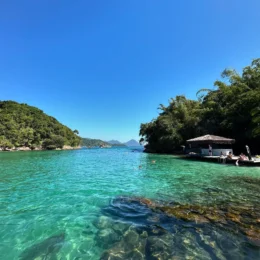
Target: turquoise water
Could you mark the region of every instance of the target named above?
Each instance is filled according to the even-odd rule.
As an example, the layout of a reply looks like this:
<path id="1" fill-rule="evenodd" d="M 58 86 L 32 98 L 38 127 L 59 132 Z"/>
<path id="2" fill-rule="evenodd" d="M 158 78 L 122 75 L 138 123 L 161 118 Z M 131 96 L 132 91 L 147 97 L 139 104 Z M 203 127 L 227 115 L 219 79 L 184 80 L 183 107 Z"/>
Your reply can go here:
<path id="1" fill-rule="evenodd" d="M 257 211 L 260 198 L 260 168 L 250 168 L 183 160 L 167 155 L 154 155 L 133 151 L 127 148 L 112 148 L 110 149 L 90 149 L 70 151 L 47 151 L 0 153 L 0 213 L 0 259 L 30 259 L 99 259 L 103 252 L 113 246 L 110 236 L 106 245 L 106 241 L 101 221 L 115 218 L 110 209 L 119 196 L 130 197 L 143 197 L 164 202 L 177 202 L 182 204 L 203 205 L 228 205 L 252 207 Z M 175 242 L 174 248 L 180 248 L 176 255 L 180 254 L 180 259 L 243 259 L 257 259 L 260 255 L 260 244 L 250 242 L 244 234 L 234 232 L 217 227 L 201 227 L 200 239 L 187 228 L 188 222 L 175 222 L 175 231 L 168 230 Z M 123 210 L 116 219 L 117 223 L 124 223 L 127 227 L 122 228 L 122 234 L 126 228 L 133 230 L 137 226 L 145 229 L 146 222 L 139 216 L 132 214 L 131 218 Z M 50 243 L 56 243 L 51 240 L 34 248 L 32 246 L 61 233 L 65 233 L 65 239 L 61 239 L 54 250 L 50 250 Z M 213 245 L 213 249 L 207 248 L 204 243 L 206 239 Z M 257 228 L 260 224 L 255 219 Z M 144 259 L 150 258 L 143 255 Z"/>

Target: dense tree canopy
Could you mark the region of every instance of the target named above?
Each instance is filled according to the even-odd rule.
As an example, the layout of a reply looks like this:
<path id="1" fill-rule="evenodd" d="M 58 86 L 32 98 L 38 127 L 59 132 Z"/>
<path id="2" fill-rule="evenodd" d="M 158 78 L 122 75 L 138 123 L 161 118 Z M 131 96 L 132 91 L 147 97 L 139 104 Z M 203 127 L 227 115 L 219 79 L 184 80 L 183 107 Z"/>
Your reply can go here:
<path id="1" fill-rule="evenodd" d="M 172 98 L 168 107 L 161 105 L 159 109 L 162 110 L 158 118 L 149 123 L 145 124 L 141 124 L 140 135 L 144 137 L 143 141 L 147 141 L 148 143 L 147 147 L 152 150 L 156 152 L 170 152 L 179 148 L 181 144 L 183 144 L 188 137 L 196 135 L 200 133 L 200 129 L 199 125 L 201 112 L 201 104 L 197 101 L 189 100 L 182 96 L 178 96 L 174 99 Z"/>
<path id="2" fill-rule="evenodd" d="M 0 101 L 0 147 L 5 148 L 25 146 L 33 149 L 38 146 L 41 146 L 46 149 L 62 148 L 63 145 L 78 146 L 81 140 L 72 130 L 58 122 L 55 118 L 47 115 L 42 111 L 34 107 L 12 101 Z"/>
<path id="3" fill-rule="evenodd" d="M 101 146 L 104 145 L 102 146 L 111 145 L 106 142 L 99 139 L 98 139 L 82 138 L 81 144 L 82 146 L 91 147 Z"/>
<path id="4" fill-rule="evenodd" d="M 141 124 L 140 133 L 141 141 L 147 142 L 146 147 L 148 151 L 155 152 L 173 152 L 181 148 L 179 147 L 185 144 L 185 140 L 205 134 L 212 134 L 235 138 L 236 142 L 234 148 L 238 151 L 243 149 L 246 144 L 250 145 L 254 152 L 259 152 L 260 138 L 260 59 L 256 59 L 248 66 L 244 68 L 240 76 L 236 71 L 226 69 L 222 74 L 223 81 L 216 81 L 214 85 L 215 89 L 201 89 L 197 94 L 199 98 L 197 101 L 187 99 L 182 95 L 170 100 L 169 106 L 165 107 L 161 104 L 160 108 L 162 111 L 156 119 L 149 123 Z"/>

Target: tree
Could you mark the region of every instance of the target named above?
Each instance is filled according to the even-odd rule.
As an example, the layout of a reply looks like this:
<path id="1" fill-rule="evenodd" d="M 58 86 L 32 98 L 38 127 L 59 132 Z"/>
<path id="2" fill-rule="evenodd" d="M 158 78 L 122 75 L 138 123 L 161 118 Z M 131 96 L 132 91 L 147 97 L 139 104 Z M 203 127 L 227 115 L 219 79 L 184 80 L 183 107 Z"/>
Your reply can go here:
<path id="1" fill-rule="evenodd" d="M 0 101 L 0 136 L 4 136 L 10 143 L 17 147 L 21 146 L 34 147 L 40 146 L 44 140 L 53 140 L 53 136 L 59 136 L 63 138 L 61 143 L 61 138 L 59 138 L 57 142 L 53 145 L 61 147 L 61 144 L 65 143 L 64 144 L 72 146 L 78 146 L 81 141 L 81 138 L 75 134 L 72 130 L 58 122 L 55 118 L 47 115 L 39 109 L 25 104 L 20 104 L 16 102 L 12 101 Z M 76 133 L 79 132 L 75 129 Z"/>
<path id="2" fill-rule="evenodd" d="M 253 130 L 253 136 L 256 137 L 260 136 L 260 106 L 258 107 L 257 107 L 253 110 L 252 111 L 252 118 L 253 118 L 252 120 L 255 124 L 255 126 Z"/>
<path id="3" fill-rule="evenodd" d="M 216 90 L 209 91 L 207 95 L 204 96 L 202 103 L 207 111 L 202 119 L 202 123 L 204 128 L 216 134 L 231 137 L 237 140 L 236 144 L 233 146 L 240 152 L 246 145 L 250 145 L 256 152 L 260 136 L 259 131 L 257 107 L 259 107 L 260 101 L 260 59 L 255 59 L 251 64 L 251 65 L 244 68 L 242 74 L 240 75 L 234 70 L 226 69 L 222 74 L 223 81 L 216 81 L 215 84 Z"/>
<path id="4" fill-rule="evenodd" d="M 51 138 L 45 139 L 42 144 L 43 148 L 45 149 L 52 150 L 58 148 L 62 149 L 65 143 L 65 141 L 63 137 L 61 136 L 56 135 L 52 135 Z"/>
<path id="5" fill-rule="evenodd" d="M 188 138 L 193 137 L 201 131 L 199 125 L 201 113 L 202 113 L 201 104 L 197 101 L 187 99 L 183 96 L 178 96 L 174 99 L 173 97 L 170 101 L 169 104 L 166 108 L 162 104 L 159 109 L 163 110 L 156 119 L 149 123 L 145 124 L 141 124 L 140 130 L 140 134 L 142 142 L 147 142 L 146 149 L 153 152 L 172 152 L 176 150 L 180 149 L 181 145 Z"/>
<path id="6" fill-rule="evenodd" d="M 140 131 L 141 140 L 147 142 L 146 150 L 153 152 L 172 152 L 175 150 L 188 139 L 205 134 L 212 134 L 235 138 L 237 143 L 233 146 L 238 153 L 245 149 L 245 145 L 249 145 L 253 153 L 259 152 L 260 132 L 260 58 L 252 61 L 251 65 L 244 68 L 241 75 L 234 70 L 230 69 L 225 69 L 221 75 L 223 80 L 217 80 L 214 84 L 214 89 L 203 88 L 197 92 L 198 101 L 186 99 L 183 95 L 171 99 L 168 106 L 160 105 L 159 109 L 162 111 L 157 118 L 146 124 L 141 124 Z"/>
<path id="7" fill-rule="evenodd" d="M 78 135 L 79 133 L 79 131 L 75 129 L 73 132 Z"/>
<path id="8" fill-rule="evenodd" d="M 13 146 L 13 144 L 3 136 L 0 136 L 0 147 L 4 150 L 6 150 L 8 148 L 12 148 Z"/>
<path id="9" fill-rule="evenodd" d="M 34 139 L 34 129 L 30 128 L 31 127 L 27 127 L 25 128 L 21 128 L 19 132 L 19 136 L 18 141 L 21 146 L 23 146 L 30 147 Z"/>

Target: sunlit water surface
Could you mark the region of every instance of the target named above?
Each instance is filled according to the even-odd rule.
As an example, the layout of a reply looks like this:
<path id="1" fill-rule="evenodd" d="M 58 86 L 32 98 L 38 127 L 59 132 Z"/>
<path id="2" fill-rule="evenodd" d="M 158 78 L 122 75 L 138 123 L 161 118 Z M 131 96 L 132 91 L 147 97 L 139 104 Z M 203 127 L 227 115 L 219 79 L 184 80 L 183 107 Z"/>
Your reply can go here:
<path id="1" fill-rule="evenodd" d="M 99 259 L 105 250 L 112 248 L 113 244 L 106 245 L 102 223 L 103 215 L 111 219 L 115 218 L 109 209 L 113 206 L 113 199 L 120 197 L 141 197 L 168 202 L 177 202 L 182 204 L 209 205 L 215 204 L 250 205 L 257 206 L 260 200 L 260 168 L 237 167 L 228 165 L 182 160 L 170 155 L 154 155 L 138 152 L 128 148 L 112 148 L 110 149 L 87 149 L 71 151 L 47 151 L 0 153 L 0 259 L 36 259 Z M 260 247 L 256 244 L 251 244 L 243 234 L 228 231 L 209 228 L 207 233 L 204 228 L 200 236 L 194 235 L 189 228 L 189 222 L 175 222 L 175 232 L 169 229 L 175 242 L 172 256 L 174 260 L 174 254 L 186 259 L 260 259 Z M 122 230 L 122 234 L 139 225 L 145 229 L 146 222 L 142 217 L 121 213 L 116 216 L 116 221 L 129 224 L 128 230 Z M 60 241 L 60 246 L 50 252 L 44 247 L 51 247 L 47 242 L 37 248 L 32 247 L 51 237 L 65 233 L 65 238 Z M 241 177 L 248 177 L 251 182 L 243 182 L 239 181 Z M 149 259 L 149 255 L 143 255 L 144 259 Z"/>

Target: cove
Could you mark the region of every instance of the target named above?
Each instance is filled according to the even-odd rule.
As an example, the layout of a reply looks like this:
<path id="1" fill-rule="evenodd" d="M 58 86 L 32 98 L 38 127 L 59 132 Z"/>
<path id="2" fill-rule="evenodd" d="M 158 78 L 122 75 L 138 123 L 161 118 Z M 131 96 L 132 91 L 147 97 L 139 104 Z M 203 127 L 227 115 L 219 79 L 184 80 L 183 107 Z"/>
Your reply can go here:
<path id="1" fill-rule="evenodd" d="M 110 149 L 87 149 L 68 151 L 44 151 L 5 153 L 0 153 L 0 205 L 1 209 L 0 220 L 0 255 L 2 259 L 68 259 L 258 259 L 260 255 L 260 211 L 259 207 L 260 195 L 260 168 L 237 167 L 220 164 L 182 160 L 170 155 L 147 154 L 128 148 L 112 148 Z"/>

